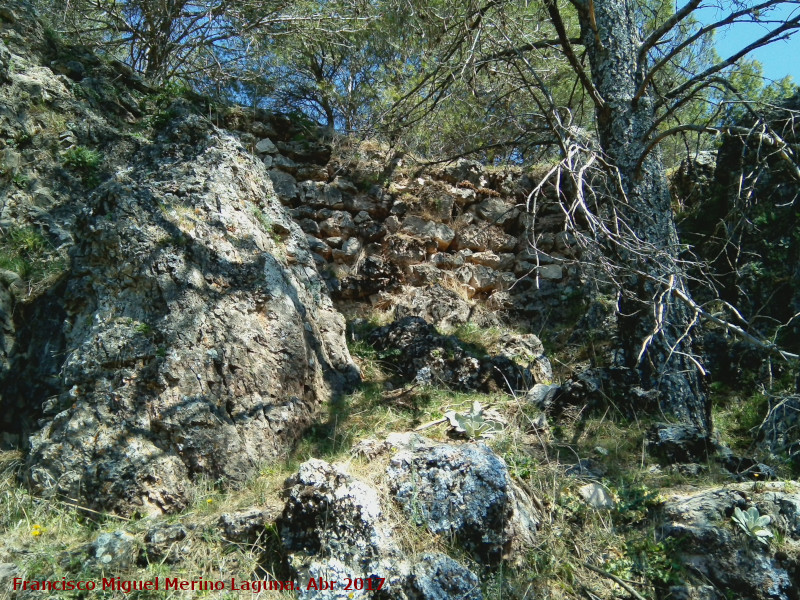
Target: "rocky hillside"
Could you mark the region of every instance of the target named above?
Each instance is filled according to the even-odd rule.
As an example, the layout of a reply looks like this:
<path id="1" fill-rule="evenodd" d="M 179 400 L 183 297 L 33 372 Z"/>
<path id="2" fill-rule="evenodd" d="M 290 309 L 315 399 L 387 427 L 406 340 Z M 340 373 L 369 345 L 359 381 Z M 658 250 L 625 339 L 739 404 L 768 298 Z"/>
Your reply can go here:
<path id="1" fill-rule="evenodd" d="M 179 88 L 153 89 L 121 63 L 67 44 L 44 26 L 26 3 L 15 0 L 0 9 L 0 439 L 0 596 L 23 600 L 53 596 L 31 581 L 95 582 L 95 592 L 56 588 L 60 598 L 136 598 L 261 597 L 436 599 L 465 598 L 739 598 L 796 600 L 800 595 L 800 492 L 789 476 L 796 451 L 796 395 L 775 396 L 758 416 L 755 433 L 741 429 L 753 401 L 718 383 L 717 437 L 659 421 L 657 401 L 644 394 L 615 394 L 622 373 L 610 367 L 608 315 L 614 300 L 588 295 L 577 265 L 582 253 L 564 227 L 562 210 L 547 190 L 534 209 L 527 201 L 542 173 L 516 168 L 490 169 L 470 160 L 428 166 L 374 142 L 339 139 L 298 118 L 213 103 Z M 132 581 L 151 584 L 132 592 Z"/>
<path id="2" fill-rule="evenodd" d="M 91 506 L 122 512 L 170 512 L 186 507 L 185 484 L 200 474 L 242 484 L 262 461 L 282 455 L 309 425 L 320 404 L 358 379 L 344 342 L 344 319 L 334 310 L 302 232 L 281 207 L 264 166 L 233 137 L 179 102 L 171 103 L 146 130 L 141 120 L 148 102 L 159 103 L 131 73 L 89 55 L 62 57 L 63 48 L 49 41 L 21 5 L 4 25 L 2 106 L 3 166 L 3 351 L 0 376 L 5 432 L 30 438 L 26 479 L 36 493 L 64 495 Z"/>

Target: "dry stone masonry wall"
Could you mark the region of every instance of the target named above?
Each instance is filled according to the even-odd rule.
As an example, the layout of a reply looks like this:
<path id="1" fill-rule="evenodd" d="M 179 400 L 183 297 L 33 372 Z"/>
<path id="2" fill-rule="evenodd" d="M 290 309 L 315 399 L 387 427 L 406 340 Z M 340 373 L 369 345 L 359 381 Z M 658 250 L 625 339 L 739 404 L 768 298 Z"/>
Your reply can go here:
<path id="1" fill-rule="evenodd" d="M 564 230 L 563 212 L 557 202 L 543 202 L 535 216 L 526 210 L 528 196 L 537 181 L 518 170 L 489 170 L 477 162 L 462 159 L 444 167 L 413 168 L 401 159 L 389 160 L 389 152 L 371 141 L 332 153 L 332 147 L 317 139 L 285 142 L 264 138 L 253 142 L 252 148 L 268 168 L 276 193 L 305 233 L 317 264 L 323 269 L 335 300 L 368 302 L 380 306 L 402 307 L 403 314 L 432 318 L 430 312 L 411 310 L 406 299 L 415 294 L 437 301 L 455 293 L 466 307 L 482 304 L 492 311 L 510 309 L 514 315 L 540 322 L 569 315 L 569 301 L 581 293 L 576 261 L 581 257 L 573 237 Z M 474 314 L 441 315 L 452 326 L 475 318 Z M 254 129 L 263 129 L 257 121 Z"/>

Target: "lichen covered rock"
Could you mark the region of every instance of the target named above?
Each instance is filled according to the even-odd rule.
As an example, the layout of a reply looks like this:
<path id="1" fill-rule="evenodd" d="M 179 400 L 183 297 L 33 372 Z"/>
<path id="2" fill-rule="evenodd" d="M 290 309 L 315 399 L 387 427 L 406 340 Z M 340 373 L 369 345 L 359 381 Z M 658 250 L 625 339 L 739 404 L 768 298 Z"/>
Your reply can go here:
<path id="1" fill-rule="evenodd" d="M 300 585 L 301 597 L 320 599 L 348 598 L 352 592 L 345 589 L 346 580 L 378 578 L 382 579 L 379 597 L 394 600 L 437 600 L 455 597 L 462 597 L 476 600 L 482 597 L 476 576 L 453 559 L 437 553 L 424 554 L 417 562 L 402 552 L 394 534 L 399 524 L 390 521 L 376 489 L 352 477 L 341 468 L 318 459 L 312 459 L 301 465 L 297 473 L 286 482 L 286 504 L 278 523 L 279 533 L 293 573 Z M 309 582 L 323 580 L 337 582 L 334 586 L 321 588 Z"/>
<path id="2" fill-rule="evenodd" d="M 686 565 L 688 573 L 699 574 L 699 584 L 711 583 L 716 589 L 733 592 L 737 598 L 790 600 L 798 597 L 800 576 L 800 495 L 791 483 L 764 483 L 755 490 L 752 484 L 742 484 L 725 488 L 717 488 L 669 497 L 664 506 L 665 523 L 662 530 L 665 537 L 677 539 L 678 558 Z M 767 527 L 773 535 L 779 534 L 784 541 L 779 545 L 762 543 L 746 533 L 731 520 L 736 508 L 745 510 L 754 506 L 759 514 L 771 517 Z"/>
<path id="3" fill-rule="evenodd" d="M 527 496 L 514 485 L 504 461 L 483 444 L 439 444 L 417 435 L 413 434 L 402 438 L 396 436 L 392 439 L 397 448 L 387 471 L 388 481 L 393 494 L 411 520 L 426 526 L 435 534 L 454 537 L 466 548 L 482 560 L 494 563 L 531 543 L 538 525 L 538 517 Z"/>
<path id="4" fill-rule="evenodd" d="M 537 380 L 530 369 L 503 355 L 478 357 L 467 351 L 455 337 L 442 335 L 422 318 L 409 316 L 397 320 L 391 324 L 375 330 L 368 336 L 368 340 L 392 365 L 402 378 L 421 384 L 445 385 L 457 390 L 527 390 Z"/>
<path id="5" fill-rule="evenodd" d="M 32 436 L 27 479 L 37 493 L 67 495 L 93 506 L 123 512 L 170 512 L 186 506 L 186 484 L 194 474 L 243 483 L 259 462 L 278 456 L 302 434 L 320 403 L 356 376 L 344 343 L 344 319 L 333 309 L 302 232 L 279 206 L 263 164 L 244 151 L 235 139 L 219 131 L 202 118 L 177 107 L 178 118 L 112 178 L 93 191 L 75 225 L 70 274 L 62 298 L 64 359 L 60 370 L 61 386 L 42 429 Z"/>

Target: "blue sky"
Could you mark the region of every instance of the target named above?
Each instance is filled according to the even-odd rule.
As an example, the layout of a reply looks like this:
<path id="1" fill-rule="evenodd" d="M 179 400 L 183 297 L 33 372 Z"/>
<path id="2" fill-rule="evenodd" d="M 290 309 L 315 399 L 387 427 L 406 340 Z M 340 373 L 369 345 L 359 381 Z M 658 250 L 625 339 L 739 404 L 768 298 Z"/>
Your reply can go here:
<path id="1" fill-rule="evenodd" d="M 795 84 L 800 84 L 800 31 L 796 31 L 789 40 L 776 42 L 753 52 L 749 55 L 763 64 L 765 77 L 774 80 L 780 79 L 788 75 L 792 76 Z M 775 24 L 765 25 L 753 23 L 739 23 L 734 25 L 718 29 L 715 41 L 717 51 L 722 57 L 726 58 L 761 37 L 768 31 L 779 25 Z M 704 24 L 712 23 L 725 17 L 728 12 L 713 8 L 703 8 L 695 12 L 695 17 Z M 800 4 L 778 7 L 769 13 L 770 19 L 785 20 L 800 13 Z M 721 2 L 717 4 L 728 4 L 728 2 Z M 685 3 L 679 1 L 679 6 Z"/>

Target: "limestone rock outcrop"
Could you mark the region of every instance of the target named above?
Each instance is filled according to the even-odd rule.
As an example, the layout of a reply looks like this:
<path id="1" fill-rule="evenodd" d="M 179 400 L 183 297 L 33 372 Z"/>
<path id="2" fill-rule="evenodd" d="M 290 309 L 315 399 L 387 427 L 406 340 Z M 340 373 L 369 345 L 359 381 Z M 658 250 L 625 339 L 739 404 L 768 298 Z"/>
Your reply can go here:
<path id="1" fill-rule="evenodd" d="M 698 575 L 696 583 L 689 582 L 666 592 L 671 597 L 691 597 L 691 588 L 711 584 L 713 590 L 725 590 L 740 598 L 789 600 L 797 597 L 800 578 L 800 561 L 797 556 L 800 545 L 800 495 L 792 485 L 775 481 L 754 490 L 751 483 L 672 496 L 664 505 L 665 522 L 662 530 L 665 537 L 677 540 L 678 556 L 687 567 L 687 572 Z M 773 536 L 779 533 L 784 541 L 779 544 L 763 544 L 743 531 L 731 519 L 736 507 L 743 511 L 754 506 L 759 514 L 771 517 L 768 527 Z M 705 598 L 727 598 L 724 593 L 711 591 Z"/>
<path id="2" fill-rule="evenodd" d="M 120 174 L 91 193 L 75 231 L 77 242 L 71 253 L 71 272 L 63 295 L 65 360 L 61 368 L 62 390 L 49 410 L 46 424 L 32 439 L 28 480 L 38 492 L 88 497 L 91 504 L 119 510 L 170 511 L 184 507 L 183 489 L 188 477 L 199 474 L 241 483 L 259 461 L 277 456 L 301 434 L 321 401 L 344 384 L 343 374 L 352 369 L 343 339 L 344 319 L 332 308 L 302 233 L 277 204 L 264 168 L 233 140 L 193 114 L 176 119 L 160 139 Z"/>
<path id="3" fill-rule="evenodd" d="M 397 451 L 391 458 L 387 474 L 390 487 L 395 498 L 410 519 L 428 527 L 435 534 L 454 537 L 467 549 L 484 562 L 494 564 L 533 543 L 539 522 L 536 511 L 528 498 L 513 482 L 504 461 L 483 444 L 440 444 L 411 433 L 406 436 L 394 436 L 391 442 Z"/>
<path id="4" fill-rule="evenodd" d="M 549 361 L 543 356 L 541 343 L 532 335 L 525 336 L 527 344 L 513 343 L 510 335 L 507 341 L 510 355 L 479 356 L 470 352 L 454 337 L 441 334 L 421 317 L 408 316 L 373 331 L 367 339 L 388 363 L 392 365 L 402 379 L 420 384 L 431 384 L 444 385 L 459 390 L 483 390 L 496 389 L 507 391 L 527 390 L 539 381 L 539 377 L 546 373 L 553 374 L 549 369 Z M 514 354 L 522 345 L 527 349 L 523 354 Z M 528 367 L 546 364 L 546 369 Z"/>
<path id="5" fill-rule="evenodd" d="M 450 557 L 436 552 L 426 553 L 414 560 L 403 552 L 393 534 L 398 525 L 390 519 L 376 489 L 354 478 L 340 467 L 314 458 L 302 464 L 297 473 L 288 480 L 286 486 L 286 505 L 278 523 L 279 533 L 293 573 L 303 592 L 301 597 L 318 599 L 349 598 L 353 591 L 346 589 L 346 581 L 360 580 L 365 589 L 371 585 L 378 597 L 394 600 L 443 600 L 456 597 L 478 600 L 482 597 L 478 577 Z M 333 588 L 319 589 L 308 582 L 321 579 L 325 581 L 337 581 Z"/>
<path id="6" fill-rule="evenodd" d="M 266 165 L 246 147 L 248 138 L 219 129 L 187 98 L 163 101 L 123 66 L 49 39 L 26 3 L 11 2 L 20 18 L 3 22 L 2 73 L 7 82 L 0 86 L 0 228 L 0 252 L 13 269 L 0 273 L 0 425 L 20 443 L 29 440 L 25 478 L 35 494 L 65 496 L 89 508 L 116 511 L 122 514 L 172 512 L 188 505 L 187 486 L 197 475 L 238 485 L 251 475 L 256 464 L 283 455 L 311 422 L 321 403 L 359 379 L 344 342 L 344 318 L 335 310 L 304 235 L 278 200 Z M 317 160 L 328 160 L 329 150 L 319 144 L 296 144 L 280 137 L 278 120 L 260 128 L 276 137 L 274 147 L 296 159 L 305 153 Z M 232 110 L 217 123 L 236 124 L 236 110 Z M 154 112 L 146 123 L 138 123 L 145 105 Z M 273 151 L 273 146 L 262 142 L 257 151 Z"/>

